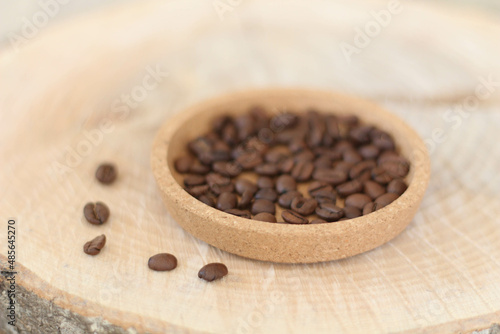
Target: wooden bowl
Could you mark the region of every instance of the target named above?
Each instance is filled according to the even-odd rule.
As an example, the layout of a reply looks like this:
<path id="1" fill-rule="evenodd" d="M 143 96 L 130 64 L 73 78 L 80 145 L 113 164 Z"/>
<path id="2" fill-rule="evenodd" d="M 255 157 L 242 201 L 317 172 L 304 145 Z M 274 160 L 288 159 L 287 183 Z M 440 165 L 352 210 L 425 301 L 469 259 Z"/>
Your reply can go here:
<path id="1" fill-rule="evenodd" d="M 404 230 L 414 216 L 426 189 L 430 174 L 429 156 L 423 142 L 413 129 L 397 117 L 372 103 L 355 98 L 330 92 L 298 89 L 267 89 L 234 93 L 208 100 L 181 112 L 162 126 L 154 141 L 151 160 L 152 168 L 165 204 L 172 217 L 187 231 L 196 237 L 225 251 L 249 258 L 282 263 L 311 263 L 346 258 L 375 248 L 391 240 Z M 209 130 L 213 118 L 223 113 L 238 114 L 247 112 L 249 108 L 257 105 L 262 106 L 268 111 L 287 110 L 299 112 L 312 108 L 327 113 L 356 115 L 365 123 L 374 125 L 392 134 L 400 151 L 411 163 L 410 174 L 406 177 L 409 186 L 404 194 L 391 204 L 371 214 L 354 219 L 334 223 L 307 225 L 276 224 L 237 217 L 209 207 L 186 192 L 181 185 L 182 179 L 173 166 L 174 160 L 186 152 L 186 142 Z"/>

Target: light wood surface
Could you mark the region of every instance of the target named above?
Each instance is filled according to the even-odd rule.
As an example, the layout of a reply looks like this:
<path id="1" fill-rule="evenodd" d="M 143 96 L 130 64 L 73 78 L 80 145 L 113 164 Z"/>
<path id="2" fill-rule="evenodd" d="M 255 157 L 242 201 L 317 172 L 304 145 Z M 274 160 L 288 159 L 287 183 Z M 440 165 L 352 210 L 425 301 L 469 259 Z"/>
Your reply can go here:
<path id="1" fill-rule="evenodd" d="M 500 81 L 498 54 L 499 19 L 491 14 L 459 10 L 423 2 L 404 3 L 404 9 L 348 65 L 338 43 L 353 41 L 355 27 L 361 27 L 371 20 L 370 11 L 387 8 L 386 1 L 352 1 L 314 2 L 244 1 L 220 19 L 209 1 L 203 4 L 177 1 L 139 2 L 47 28 L 17 53 L 5 49 L 0 58 L 0 186 L 2 190 L 0 239 L 4 255 L 7 217 L 17 218 L 18 283 L 24 294 L 18 298 L 40 298 L 22 306 L 26 312 L 19 316 L 19 326 L 31 325 L 32 332 L 43 332 L 56 308 L 69 310 L 56 320 L 60 332 L 71 333 L 71 326 L 89 326 L 79 332 L 105 332 L 110 324 L 145 332 L 279 333 L 298 332 L 372 333 L 381 332 L 470 332 L 500 321 L 500 186 L 499 167 L 500 86 L 493 87 L 493 93 L 473 110 L 462 114 L 445 114 L 455 103 L 462 104 L 473 94 L 482 77 Z M 213 248 L 186 233 L 169 215 L 162 202 L 149 163 L 153 136 L 166 119 L 196 101 L 226 91 L 269 86 L 301 86 L 342 91 L 378 101 L 412 125 L 431 147 L 432 174 L 429 189 L 414 220 L 402 234 L 385 245 L 367 253 L 340 261 L 309 265 L 283 265 L 248 260 Z M 113 112 L 112 101 L 135 90 L 157 64 L 170 74 L 127 114 Z M 103 227 L 86 224 L 81 213 L 86 201 L 104 200 L 112 211 L 110 219 Z M 70 150 L 83 149 L 87 134 L 99 127 L 103 119 L 110 119 L 113 129 L 103 134 L 80 159 L 60 173 Z M 171 252 L 179 258 L 179 268 L 169 273 L 150 272 L 146 260 L 157 252 Z M 223 280 L 208 284 L 197 279 L 197 272 L 205 262 L 223 261 L 231 272 Z M 100 161 L 114 161 L 119 167 L 119 177 L 112 187 L 100 186 L 92 176 Z M 108 237 L 107 245 L 96 258 L 83 254 L 81 245 L 102 232 Z M 46 307 L 44 313 L 29 308 Z"/>

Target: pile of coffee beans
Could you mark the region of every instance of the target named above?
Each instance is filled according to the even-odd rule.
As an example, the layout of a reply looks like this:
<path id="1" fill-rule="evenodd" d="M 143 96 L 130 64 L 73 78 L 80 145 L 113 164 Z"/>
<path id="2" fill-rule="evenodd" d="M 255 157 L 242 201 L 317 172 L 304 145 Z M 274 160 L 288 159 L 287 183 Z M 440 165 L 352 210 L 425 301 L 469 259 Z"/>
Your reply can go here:
<path id="1" fill-rule="evenodd" d="M 183 185 L 187 192 L 207 205 L 236 216 L 273 223 L 308 224 L 335 222 L 366 215 L 387 206 L 404 193 L 407 188 L 405 180 L 410 168 L 409 161 L 398 153 L 394 140 L 390 134 L 374 126 L 362 123 L 356 116 L 325 114 L 312 110 L 299 114 L 284 112 L 271 118 L 263 108 L 255 107 L 244 114 L 235 116 L 223 115 L 214 119 L 210 131 L 188 142 L 186 154 L 177 158 L 173 164 L 177 172 L 183 174 Z"/>

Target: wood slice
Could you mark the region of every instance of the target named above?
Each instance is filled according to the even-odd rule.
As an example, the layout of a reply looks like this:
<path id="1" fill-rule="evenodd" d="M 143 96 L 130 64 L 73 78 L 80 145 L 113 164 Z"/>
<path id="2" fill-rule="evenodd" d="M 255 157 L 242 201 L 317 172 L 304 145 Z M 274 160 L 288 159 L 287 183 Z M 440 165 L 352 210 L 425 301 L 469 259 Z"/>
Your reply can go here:
<path id="1" fill-rule="evenodd" d="M 500 215 L 499 140 L 500 72 L 498 37 L 500 33 L 498 16 L 425 3 L 404 3 L 401 11 L 348 62 L 339 45 L 354 42 L 356 27 L 362 29 L 374 19 L 371 12 L 388 9 L 385 1 L 290 2 L 257 0 L 234 5 L 220 17 L 211 2 L 138 2 L 58 24 L 43 31 L 20 51 L 4 50 L 0 57 L 0 177 L 2 226 L 0 230 L 2 271 L 6 269 L 7 218 L 16 218 L 17 239 L 18 331 L 47 333 L 128 332 L 268 332 L 277 333 L 300 332 L 372 333 L 383 332 L 470 332 L 500 321 Z M 364 254 L 339 261 L 306 265 L 288 265 L 253 261 L 226 253 L 197 240 L 179 227 L 163 206 L 149 163 L 153 138 L 162 123 L 184 107 L 221 92 L 267 86 L 298 86 L 342 91 L 380 102 L 411 124 L 427 142 L 431 152 L 432 174 L 429 188 L 418 213 L 407 229 L 390 243 Z M 104 200 L 112 210 L 110 220 L 102 226 L 89 225 L 81 215 L 85 202 Z M 153 272 L 146 267 L 149 256 L 161 252 L 175 253 L 180 262 L 173 272 Z M 225 262 L 230 274 L 220 281 L 207 283 L 198 279 L 197 271 L 207 262 Z M 93 176 L 96 166 L 103 161 L 115 162 L 119 169 L 118 179 L 111 187 L 98 184 Z M 99 255 L 92 257 L 82 253 L 83 243 L 104 232 L 109 241 Z M 1 277 L 2 303 L 6 304 L 6 280 Z M 484 80 L 494 83 L 480 89 L 483 98 L 474 99 Z M 0 317 L 4 330 L 12 329 Z"/>

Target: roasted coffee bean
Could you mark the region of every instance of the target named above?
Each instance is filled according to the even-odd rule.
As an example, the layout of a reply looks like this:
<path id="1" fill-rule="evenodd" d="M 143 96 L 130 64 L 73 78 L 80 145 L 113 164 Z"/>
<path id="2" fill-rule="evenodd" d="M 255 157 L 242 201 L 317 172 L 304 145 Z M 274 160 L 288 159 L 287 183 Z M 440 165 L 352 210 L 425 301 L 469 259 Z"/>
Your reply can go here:
<path id="1" fill-rule="evenodd" d="M 314 165 L 312 162 L 308 161 L 301 161 L 296 163 L 291 172 L 291 176 L 297 181 L 300 182 L 304 182 L 309 180 L 314 170 Z"/>
<path id="2" fill-rule="evenodd" d="M 237 202 L 237 198 L 235 194 L 230 192 L 224 192 L 219 195 L 219 196 L 217 200 L 217 204 L 216 205 L 217 209 L 224 211 L 230 209 L 236 208 Z"/>
<path id="3" fill-rule="evenodd" d="M 226 266 L 224 264 L 220 263 L 211 263 L 204 266 L 200 269 L 198 273 L 198 277 L 203 279 L 206 281 L 210 282 L 221 278 L 227 275 L 228 274 L 228 270 Z"/>
<path id="4" fill-rule="evenodd" d="M 210 189 L 214 194 L 219 195 L 224 192 L 233 192 L 234 190 L 234 185 L 229 177 L 226 177 L 217 173 L 209 173 L 206 177 L 206 181 L 209 185 Z"/>
<path id="5" fill-rule="evenodd" d="M 104 203 L 100 202 L 94 203 L 87 203 L 84 208 L 84 215 L 87 221 L 92 224 L 99 225 L 104 223 L 108 220 L 110 213 L 109 208 Z"/>
<path id="6" fill-rule="evenodd" d="M 221 135 L 224 128 L 228 123 L 232 122 L 232 118 L 227 115 L 224 115 L 217 117 L 213 120 L 212 124 L 212 128 L 214 132 L 220 135 L 220 133 Z"/>
<path id="7" fill-rule="evenodd" d="M 359 126 L 351 129 L 349 132 L 349 138 L 356 144 L 365 144 L 369 143 L 371 139 L 370 134 L 373 128 L 372 126 L 362 125 L 364 126 Z"/>
<path id="8" fill-rule="evenodd" d="M 349 218 L 345 217 L 342 218 L 338 220 L 341 221 L 349 220 Z"/>
<path id="9" fill-rule="evenodd" d="M 318 159 L 323 157 L 329 159 L 331 162 L 339 160 L 342 158 L 342 155 L 338 152 L 329 147 L 317 147 L 313 149 L 313 152 Z M 331 169 L 332 166 L 327 167 Z"/>
<path id="10" fill-rule="evenodd" d="M 344 161 L 356 164 L 362 161 L 363 161 L 363 159 L 361 155 L 354 149 L 350 149 L 348 150 L 347 150 L 342 153 L 342 157 Z"/>
<path id="11" fill-rule="evenodd" d="M 380 152 L 380 149 L 376 146 L 372 144 L 367 144 L 369 145 L 365 145 L 359 148 L 359 152 L 363 158 L 368 160 L 377 158 Z"/>
<path id="12" fill-rule="evenodd" d="M 272 188 L 262 188 L 255 193 L 255 199 L 265 199 L 274 202 L 276 201 L 278 197 L 278 193 Z"/>
<path id="13" fill-rule="evenodd" d="M 362 215 L 362 212 L 360 208 L 347 206 L 343 209 L 345 217 L 349 219 L 357 218 L 358 217 Z"/>
<path id="14" fill-rule="evenodd" d="M 194 162 L 194 158 L 193 157 L 189 155 L 185 155 L 175 160 L 174 165 L 176 171 L 180 173 L 187 173 L 191 170 L 191 166 Z"/>
<path id="15" fill-rule="evenodd" d="M 280 196 L 278 200 L 278 203 L 281 207 L 289 209 L 293 200 L 298 197 L 302 197 L 302 195 L 300 192 L 293 190 L 290 191 L 285 193 Z"/>
<path id="16" fill-rule="evenodd" d="M 349 162 L 343 161 L 338 161 L 333 164 L 333 169 L 337 171 L 341 171 L 348 175 L 348 174 L 353 166 L 354 166 L 354 164 Z"/>
<path id="17" fill-rule="evenodd" d="M 211 152 L 213 143 L 208 139 L 204 137 L 199 137 L 194 140 L 190 142 L 189 141 L 188 147 L 192 153 L 199 157 L 199 156 L 210 153 Z"/>
<path id="18" fill-rule="evenodd" d="M 295 163 L 293 157 L 288 157 L 290 158 L 287 158 L 280 163 L 280 171 L 283 173 L 291 173 L 292 170 L 295 165 Z"/>
<path id="19" fill-rule="evenodd" d="M 202 164 L 197 160 L 196 159 L 190 167 L 189 172 L 193 174 L 197 174 L 204 175 L 210 172 L 211 170 L 210 166 Z"/>
<path id="20" fill-rule="evenodd" d="M 297 116 L 291 113 L 281 113 L 271 119 L 270 124 L 271 128 L 278 130 L 283 130 L 294 127 L 297 124 L 298 118 Z"/>
<path id="21" fill-rule="evenodd" d="M 265 158 L 266 163 L 271 163 L 278 164 L 290 156 L 290 153 L 288 149 L 284 147 L 280 146 L 272 148 L 266 153 Z"/>
<path id="22" fill-rule="evenodd" d="M 279 194 L 282 194 L 292 190 L 296 190 L 297 189 L 297 185 L 295 179 L 289 175 L 282 175 L 277 178 L 276 183 L 276 189 Z"/>
<path id="23" fill-rule="evenodd" d="M 263 163 L 265 164 L 261 164 L 254 168 L 254 170 L 258 175 L 267 176 L 274 176 L 278 174 L 279 172 L 279 166 L 275 164 L 267 163 Z"/>
<path id="24" fill-rule="evenodd" d="M 402 178 L 406 176 L 408 174 L 409 170 L 409 166 L 406 162 L 398 161 L 386 161 L 379 166 L 384 169 L 392 178 Z"/>
<path id="25" fill-rule="evenodd" d="M 370 198 L 375 199 L 385 193 L 385 188 L 378 183 L 373 181 L 366 181 L 364 184 L 364 193 L 368 195 Z"/>
<path id="26" fill-rule="evenodd" d="M 391 203 L 399 197 L 397 194 L 393 193 L 387 193 L 383 195 L 382 195 L 376 199 L 375 199 L 374 203 L 377 205 L 377 209 L 383 208 Z"/>
<path id="27" fill-rule="evenodd" d="M 254 216 L 253 219 L 256 220 L 267 222 L 276 223 L 277 221 L 275 215 L 269 213 L 263 212 Z"/>
<path id="28" fill-rule="evenodd" d="M 244 191 L 239 202 L 238 203 L 238 208 L 241 209 L 245 209 L 249 208 L 254 197 L 253 197 L 255 193 L 253 190 L 247 190 L 245 191 Z"/>
<path id="29" fill-rule="evenodd" d="M 334 139 L 339 139 L 340 137 L 340 132 L 339 123 L 336 116 L 332 115 L 328 115 L 325 117 L 326 129 L 327 133 Z"/>
<path id="30" fill-rule="evenodd" d="M 304 216 L 308 216 L 314 212 L 318 204 L 318 202 L 314 199 L 310 198 L 296 197 L 292 202 L 290 208 L 294 211 Z"/>
<path id="31" fill-rule="evenodd" d="M 355 179 L 360 177 L 363 173 L 368 172 L 368 177 L 369 179 L 371 174 L 370 172 L 372 169 L 376 167 L 376 162 L 373 160 L 364 160 L 354 165 L 349 171 L 349 176 L 351 179 Z"/>
<path id="32" fill-rule="evenodd" d="M 263 176 L 262 176 L 257 179 L 257 184 L 258 188 L 262 189 L 263 188 L 274 188 L 275 186 L 275 182 L 272 178 Z"/>
<path id="33" fill-rule="evenodd" d="M 221 138 L 230 146 L 233 147 L 239 143 L 236 126 L 231 122 L 226 124 L 222 130 Z"/>
<path id="34" fill-rule="evenodd" d="M 320 218 L 330 222 L 336 221 L 343 217 L 344 213 L 342 208 L 339 207 L 332 203 L 320 203 L 318 207 L 317 207 L 315 211 L 316 213 Z"/>
<path id="35" fill-rule="evenodd" d="M 211 207 L 215 207 L 215 201 L 213 197 L 206 195 L 202 195 L 198 197 L 198 200 Z"/>
<path id="36" fill-rule="evenodd" d="M 362 191 L 363 187 L 363 185 L 359 180 L 355 179 L 356 180 L 349 181 L 341 184 L 336 187 L 337 193 L 341 196 L 346 197 L 355 193 Z"/>
<path id="37" fill-rule="evenodd" d="M 360 193 L 356 193 L 356 194 L 349 195 L 345 200 L 345 204 L 346 208 L 348 206 L 355 207 L 359 209 L 363 209 L 363 208 L 367 203 L 371 202 L 371 198 L 368 195 Z"/>
<path id="38" fill-rule="evenodd" d="M 332 162 L 329 157 L 323 156 L 321 156 L 314 161 L 314 165 L 316 169 L 331 169 L 332 167 Z"/>
<path id="39" fill-rule="evenodd" d="M 347 174 L 341 171 L 333 169 L 319 169 L 314 172 L 313 177 L 315 180 L 328 183 L 328 184 L 335 185 L 341 184 L 347 180 Z"/>
<path id="40" fill-rule="evenodd" d="M 391 161 L 398 160 L 401 158 L 399 154 L 392 150 L 386 150 L 388 151 L 383 151 L 380 155 L 377 160 L 377 164 L 380 165 L 385 162 L 387 161 Z"/>
<path id="41" fill-rule="evenodd" d="M 212 164 L 212 167 L 213 171 L 218 173 L 222 175 L 233 177 L 237 176 L 242 172 L 242 168 L 237 163 L 233 162 L 221 161 L 217 161 Z"/>
<path id="42" fill-rule="evenodd" d="M 406 183 L 401 179 L 393 179 L 387 186 L 387 192 L 392 193 L 394 193 L 398 195 L 401 195 L 406 191 L 407 187 Z"/>
<path id="43" fill-rule="evenodd" d="M 308 146 L 305 141 L 301 138 L 298 138 L 294 139 L 289 143 L 288 148 L 292 153 L 298 153 L 303 151 L 307 149 L 308 147 Z"/>
<path id="44" fill-rule="evenodd" d="M 251 219 L 251 215 L 249 211 L 245 210 L 233 209 L 228 209 L 224 212 L 243 218 Z"/>
<path id="45" fill-rule="evenodd" d="M 206 183 L 206 179 L 205 178 L 203 175 L 189 175 L 184 178 L 184 183 L 186 187 L 192 187 L 202 185 Z"/>
<path id="46" fill-rule="evenodd" d="M 236 158 L 236 162 L 240 165 L 242 169 L 247 170 L 249 170 L 258 167 L 262 162 L 262 156 L 257 152 L 245 152 Z"/>
<path id="47" fill-rule="evenodd" d="M 186 191 L 190 194 L 195 197 L 198 197 L 202 195 L 207 193 L 209 190 L 209 186 L 206 184 L 202 185 L 201 185 L 190 187 L 191 188 L 186 188 Z"/>
<path id="48" fill-rule="evenodd" d="M 308 193 L 313 197 L 319 194 L 319 193 L 328 192 L 333 192 L 333 187 L 327 183 L 318 181 L 314 181 L 309 184 L 308 189 Z"/>
<path id="49" fill-rule="evenodd" d="M 359 125 L 360 121 L 358 117 L 354 115 L 340 115 L 342 116 L 338 116 L 338 120 L 344 125 L 350 128 L 351 128 L 355 127 Z"/>
<path id="50" fill-rule="evenodd" d="M 377 210 L 377 207 L 378 205 L 372 202 L 368 202 L 363 208 L 362 213 L 364 215 L 366 215 L 373 212 Z"/>
<path id="51" fill-rule="evenodd" d="M 258 189 L 256 185 L 253 182 L 243 178 L 241 178 L 235 181 L 235 188 L 238 194 L 242 195 L 244 192 L 249 191 L 255 193 Z"/>
<path id="52" fill-rule="evenodd" d="M 310 147 L 315 147 L 321 145 L 323 138 L 324 134 L 326 130 L 325 122 L 322 115 L 316 111 L 309 111 L 306 115 L 308 122 L 308 126 L 309 130 L 307 136 L 307 142 Z"/>
<path id="53" fill-rule="evenodd" d="M 306 161 L 311 162 L 314 160 L 315 156 L 315 154 L 311 151 L 308 149 L 306 149 L 295 155 L 293 156 L 295 163 L 302 161 Z"/>
<path id="54" fill-rule="evenodd" d="M 329 223 L 326 220 L 320 219 L 314 219 L 309 223 L 312 224 L 320 224 Z"/>
<path id="55" fill-rule="evenodd" d="M 309 223 L 308 219 L 297 213 L 293 211 L 286 210 L 281 213 L 283 219 L 286 223 L 293 224 L 307 224 Z"/>
<path id="56" fill-rule="evenodd" d="M 313 198 L 319 203 L 331 203 L 335 204 L 336 202 L 337 197 L 336 193 L 332 192 L 320 192 Z"/>
<path id="57" fill-rule="evenodd" d="M 394 142 L 391 136 L 387 133 L 380 130 L 374 130 L 376 131 L 372 131 L 371 136 L 372 143 L 380 149 L 383 150 L 394 150 L 395 146 Z"/>
<path id="58" fill-rule="evenodd" d="M 355 148 L 352 143 L 346 140 L 340 140 L 334 145 L 333 149 L 336 153 L 341 155 L 346 151 L 355 149 Z"/>
<path id="59" fill-rule="evenodd" d="M 176 268 L 177 266 L 177 259 L 174 255 L 167 253 L 159 253 L 149 258 L 148 263 L 148 267 L 153 270 L 156 271 L 170 271 Z"/>
<path id="60" fill-rule="evenodd" d="M 372 169 L 372 179 L 377 182 L 384 185 L 388 183 L 393 179 L 387 172 L 384 168 L 380 167 L 376 167 Z"/>
<path id="61" fill-rule="evenodd" d="M 275 204 L 271 201 L 263 199 L 256 199 L 252 205 L 251 209 L 251 213 L 254 215 L 264 212 L 275 214 L 276 212 Z"/>
<path id="62" fill-rule="evenodd" d="M 86 242 L 83 247 L 83 250 L 86 254 L 91 255 L 96 255 L 100 253 L 101 249 L 105 246 L 106 241 L 106 237 L 103 233 L 102 235 L 96 237 L 90 241 Z"/>
<path id="63" fill-rule="evenodd" d="M 249 113 L 250 115 L 253 119 L 255 126 L 256 130 L 261 129 L 269 127 L 269 118 L 264 108 L 260 106 L 255 106 L 250 109 Z"/>
<path id="64" fill-rule="evenodd" d="M 107 163 L 105 163 L 100 165 L 97 169 L 95 173 L 95 176 L 98 181 L 103 184 L 109 184 L 113 183 L 117 176 L 117 172 L 116 168 L 113 164 Z"/>

